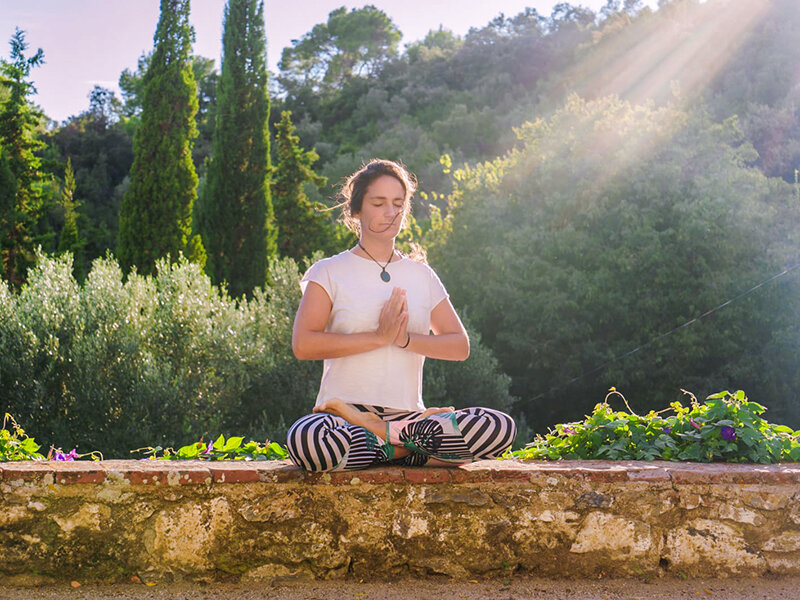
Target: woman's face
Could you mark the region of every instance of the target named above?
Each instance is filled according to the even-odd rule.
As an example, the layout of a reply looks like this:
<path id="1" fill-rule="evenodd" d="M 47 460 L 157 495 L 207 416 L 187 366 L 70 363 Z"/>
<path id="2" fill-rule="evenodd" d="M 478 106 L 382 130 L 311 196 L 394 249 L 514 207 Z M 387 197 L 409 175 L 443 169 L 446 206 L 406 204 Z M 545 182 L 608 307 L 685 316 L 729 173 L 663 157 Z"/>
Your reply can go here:
<path id="1" fill-rule="evenodd" d="M 391 175 L 382 175 L 368 186 L 363 199 L 361 211 L 355 214 L 360 221 L 362 236 L 396 237 L 402 227 L 406 203 L 405 196 L 405 191 L 400 181 Z"/>

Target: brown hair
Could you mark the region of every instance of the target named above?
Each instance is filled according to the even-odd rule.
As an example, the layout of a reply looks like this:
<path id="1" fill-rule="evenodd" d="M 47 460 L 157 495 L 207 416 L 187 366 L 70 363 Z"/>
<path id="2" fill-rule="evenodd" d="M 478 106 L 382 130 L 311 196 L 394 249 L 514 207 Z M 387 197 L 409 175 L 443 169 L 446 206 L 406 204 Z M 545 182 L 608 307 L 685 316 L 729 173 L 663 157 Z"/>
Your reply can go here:
<path id="1" fill-rule="evenodd" d="M 406 169 L 401 163 L 382 159 L 372 159 L 360 169 L 344 180 L 338 196 L 339 202 L 337 206 L 343 209 L 342 219 L 347 227 L 360 236 L 360 222 L 355 215 L 361 211 L 365 194 L 370 184 L 380 177 L 385 176 L 391 176 L 398 180 L 403 187 L 405 194 L 403 212 L 403 219 L 409 211 L 411 198 L 416 190 L 417 182 L 415 176 Z"/>

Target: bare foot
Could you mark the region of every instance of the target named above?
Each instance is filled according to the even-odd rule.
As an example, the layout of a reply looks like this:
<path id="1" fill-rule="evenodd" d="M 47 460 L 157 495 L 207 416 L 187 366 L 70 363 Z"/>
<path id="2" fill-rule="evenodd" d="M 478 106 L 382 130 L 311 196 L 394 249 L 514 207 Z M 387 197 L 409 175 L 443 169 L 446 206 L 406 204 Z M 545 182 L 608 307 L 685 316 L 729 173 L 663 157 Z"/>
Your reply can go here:
<path id="1" fill-rule="evenodd" d="M 420 415 L 419 419 L 423 419 L 434 414 L 437 414 L 450 412 L 454 412 L 455 408 L 451 406 L 449 407 L 442 407 L 438 408 L 436 407 L 432 407 L 427 409 Z"/>
<path id="2" fill-rule="evenodd" d="M 387 424 L 376 415 L 368 412 L 362 412 L 338 398 L 331 398 L 318 406 L 314 407 L 313 412 L 318 413 L 325 412 L 342 418 L 351 424 L 363 427 L 373 433 L 384 442 L 386 441 Z M 407 455 L 411 452 L 402 446 L 395 445 L 394 458 L 399 458 Z"/>
<path id="3" fill-rule="evenodd" d="M 334 398 L 326 401 L 322 404 L 313 408 L 313 412 L 324 412 L 345 418 L 345 416 L 348 412 L 346 404 L 344 401 L 338 398 Z"/>

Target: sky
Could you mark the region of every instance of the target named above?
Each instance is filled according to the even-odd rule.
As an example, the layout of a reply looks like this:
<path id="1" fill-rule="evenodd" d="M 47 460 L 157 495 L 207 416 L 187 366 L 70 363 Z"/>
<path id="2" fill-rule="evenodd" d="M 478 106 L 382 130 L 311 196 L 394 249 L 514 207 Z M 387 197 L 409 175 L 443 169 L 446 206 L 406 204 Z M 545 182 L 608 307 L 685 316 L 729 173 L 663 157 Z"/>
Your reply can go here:
<path id="1" fill-rule="evenodd" d="M 31 77 L 39 93 L 32 98 L 52 120 L 60 122 L 87 109 L 89 93 L 95 84 L 114 90 L 119 96 L 118 79 L 124 69 L 135 70 L 139 56 L 151 50 L 159 13 L 159 0 L 0 0 L 0 39 L 7 43 L 0 45 L 0 58 L 9 59 L 8 41 L 17 27 L 25 31 L 30 55 L 42 47 L 46 64 L 33 70 Z M 265 0 L 265 13 L 269 68 L 275 73 L 282 49 L 309 31 L 315 24 L 327 21 L 328 13 L 342 5 L 350 9 L 372 4 L 386 12 L 402 33 L 402 45 L 423 39 L 428 32 L 441 26 L 463 36 L 470 28 L 483 26 L 500 13 L 513 17 L 528 6 L 548 16 L 557 0 L 366 0 L 359 2 L 336 0 Z M 224 0 L 191 0 L 191 20 L 196 32 L 195 53 L 215 60 L 219 69 Z M 579 4 L 597 11 L 606 0 L 575 0 L 571 4 Z M 645 5 L 655 8 L 658 0 L 644 0 Z"/>

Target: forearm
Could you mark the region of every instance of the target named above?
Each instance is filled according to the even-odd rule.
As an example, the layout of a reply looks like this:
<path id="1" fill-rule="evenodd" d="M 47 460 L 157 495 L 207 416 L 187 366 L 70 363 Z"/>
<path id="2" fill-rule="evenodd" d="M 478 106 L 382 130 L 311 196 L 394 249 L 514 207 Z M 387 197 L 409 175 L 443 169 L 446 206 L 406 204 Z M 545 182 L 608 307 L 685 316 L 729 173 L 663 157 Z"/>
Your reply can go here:
<path id="1" fill-rule="evenodd" d="M 340 333 L 307 331 L 302 333 L 294 332 L 292 345 L 295 356 L 301 360 L 319 360 L 342 357 L 370 351 L 388 345 L 374 332 L 367 332 L 346 334 Z"/>
<path id="2" fill-rule="evenodd" d="M 405 350 L 421 354 L 429 358 L 456 361 L 462 361 L 467 359 L 470 351 L 469 338 L 464 333 L 444 333 L 433 335 L 409 333 L 409 342 Z"/>

